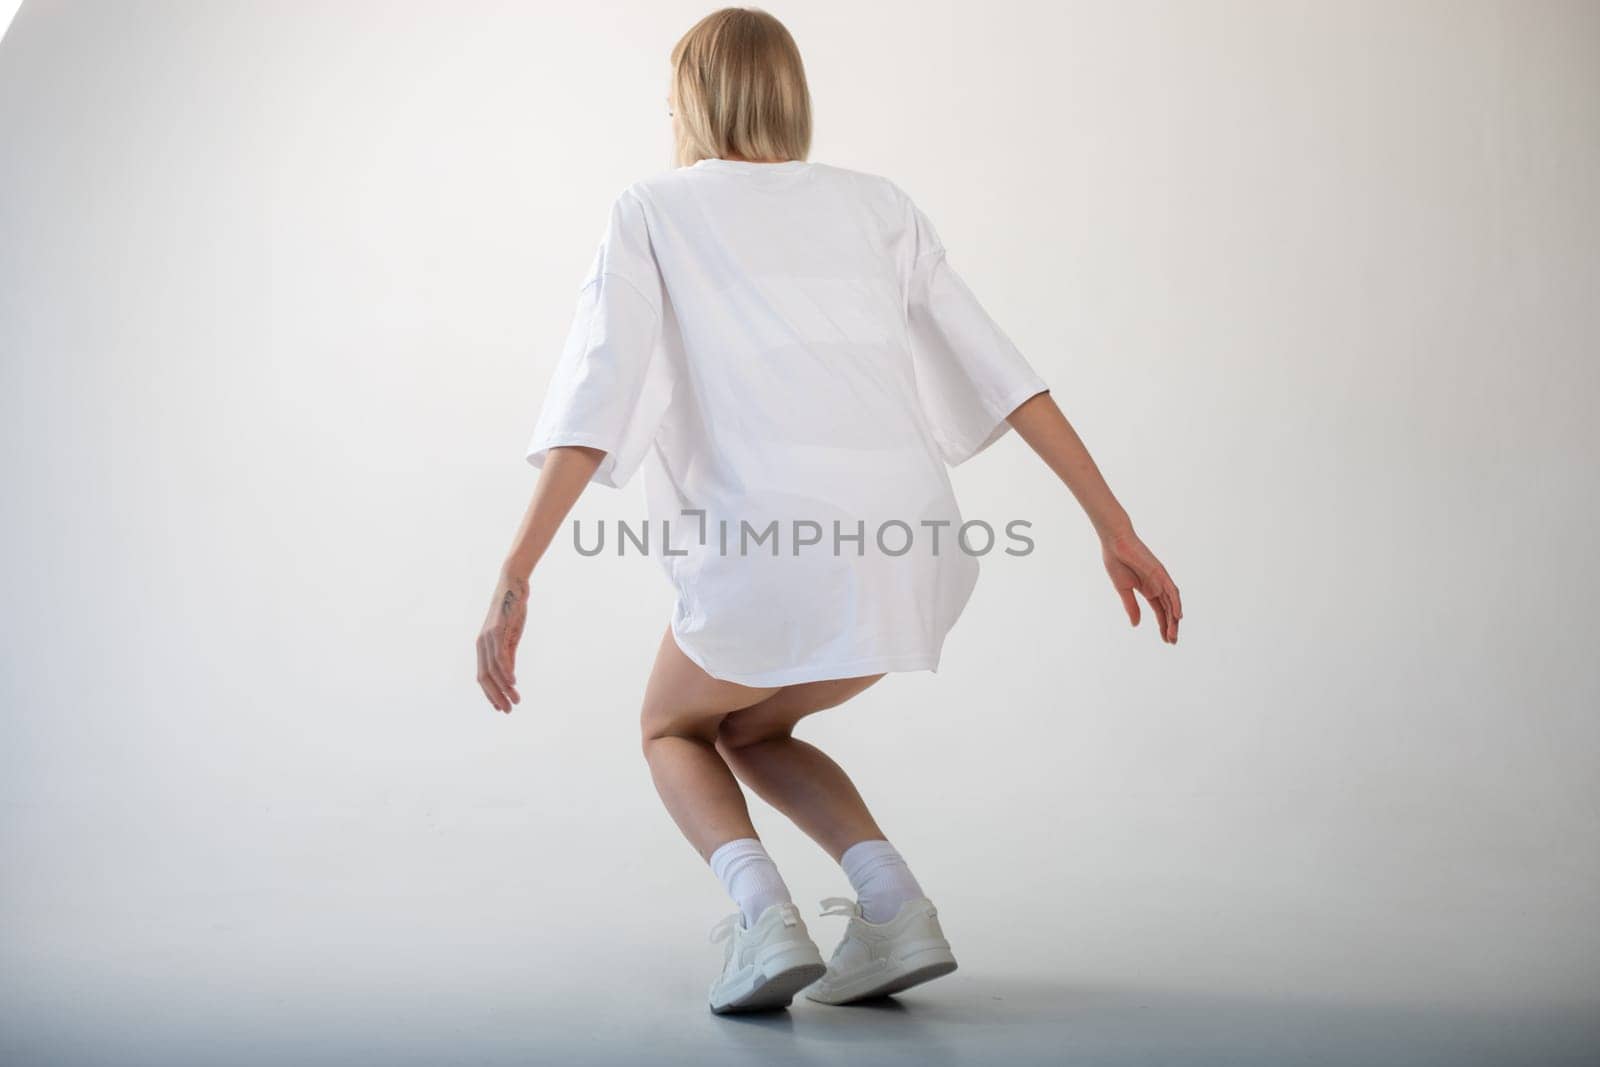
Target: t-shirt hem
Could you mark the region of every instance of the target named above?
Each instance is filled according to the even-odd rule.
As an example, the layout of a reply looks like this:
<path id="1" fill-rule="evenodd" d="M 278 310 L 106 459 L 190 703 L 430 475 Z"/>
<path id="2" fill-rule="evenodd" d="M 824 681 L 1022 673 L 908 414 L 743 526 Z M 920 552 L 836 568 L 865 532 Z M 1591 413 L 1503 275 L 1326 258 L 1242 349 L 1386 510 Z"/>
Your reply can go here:
<path id="1" fill-rule="evenodd" d="M 674 639 L 683 654 L 713 678 L 753 688 L 771 688 L 817 681 L 852 678 L 884 673 L 926 670 L 937 672 L 940 656 L 939 650 L 842 661 L 828 661 L 775 671 L 745 674 L 720 671 L 689 647 L 673 628 Z"/>
<path id="2" fill-rule="evenodd" d="M 550 450 L 557 447 L 572 446 L 595 448 L 606 453 L 591 477 L 591 481 L 612 488 L 620 488 L 627 479 L 617 480 L 617 459 L 616 446 L 610 438 L 596 434 L 558 432 L 539 437 L 528 445 L 525 455 L 526 461 L 537 470 L 542 468 Z"/>

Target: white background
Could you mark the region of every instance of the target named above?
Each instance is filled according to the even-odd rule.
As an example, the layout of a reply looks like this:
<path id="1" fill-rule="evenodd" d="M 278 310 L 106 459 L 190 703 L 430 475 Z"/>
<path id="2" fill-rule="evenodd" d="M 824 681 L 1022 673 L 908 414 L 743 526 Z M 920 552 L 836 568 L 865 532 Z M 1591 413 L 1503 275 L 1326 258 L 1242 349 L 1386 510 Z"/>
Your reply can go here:
<path id="1" fill-rule="evenodd" d="M 814 159 L 892 176 L 931 214 L 963 275 L 1047 380 L 1185 594 L 1181 645 L 1127 627 L 1075 504 L 1013 435 L 955 473 L 967 516 L 1034 521 L 1035 555 L 991 557 L 937 675 L 899 675 L 802 731 L 845 764 L 939 906 L 964 968 L 873 1023 L 926 1062 L 1006 1048 L 1127 1054 L 1309 1054 L 1378 1027 L 1410 1051 L 1493 1056 L 1497 1040 L 1549 1040 L 1538 1012 L 1580 1018 L 1600 1001 L 1600 676 L 1595 665 L 1600 224 L 1600 9 L 1591 3 L 843 3 L 773 4 L 803 48 L 816 106 Z M 475 687 L 472 641 L 534 473 L 520 458 L 611 198 L 671 162 L 664 98 L 670 45 L 709 6 L 653 4 L 25 2 L 0 47 L 0 434 L 6 514 L 0 563 L 0 1051 L 21 1062 L 381 1050 L 388 1060 L 609 1055 L 890 1055 L 868 1028 L 829 1031 L 819 1008 L 764 1029 L 707 1021 L 700 998 L 720 956 L 700 939 L 728 904 L 656 802 L 637 743 L 637 704 L 671 594 L 650 560 L 578 557 L 564 535 L 536 577 L 516 715 L 495 716 Z M 846 886 L 826 857 L 759 804 L 755 819 L 803 905 Z M 1428 1006 L 1415 1033 L 1386 1015 L 1294 1029 L 1292 1007 Z M 640 483 L 585 494 L 585 521 L 642 515 Z"/>

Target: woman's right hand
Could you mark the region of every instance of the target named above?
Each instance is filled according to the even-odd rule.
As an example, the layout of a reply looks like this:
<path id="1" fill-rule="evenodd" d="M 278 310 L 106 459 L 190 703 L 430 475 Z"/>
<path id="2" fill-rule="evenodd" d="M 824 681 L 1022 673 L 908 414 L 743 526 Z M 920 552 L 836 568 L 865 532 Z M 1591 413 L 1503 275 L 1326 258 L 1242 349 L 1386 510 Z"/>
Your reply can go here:
<path id="1" fill-rule="evenodd" d="M 565 518 L 607 453 L 587 446 L 551 446 L 544 462 L 534 492 L 502 569 L 490 608 L 477 642 L 479 683 L 492 706 L 507 714 L 520 699 L 515 680 L 515 657 L 527 614 L 528 578 Z"/>
<path id="2" fill-rule="evenodd" d="M 513 705 L 521 701 L 515 682 L 515 658 L 527 615 L 528 583 L 526 579 L 503 574 L 498 584 L 488 613 L 477 641 L 478 681 L 491 705 L 501 712 L 509 714 Z"/>
<path id="3" fill-rule="evenodd" d="M 1179 621 L 1182 617 L 1182 606 L 1178 590 L 1162 564 L 1131 530 L 1107 536 L 1103 540 L 1103 560 L 1113 585 L 1117 590 L 1132 624 L 1137 627 L 1141 618 L 1135 590 L 1146 599 L 1156 614 L 1163 640 L 1173 644 L 1177 642 Z"/>

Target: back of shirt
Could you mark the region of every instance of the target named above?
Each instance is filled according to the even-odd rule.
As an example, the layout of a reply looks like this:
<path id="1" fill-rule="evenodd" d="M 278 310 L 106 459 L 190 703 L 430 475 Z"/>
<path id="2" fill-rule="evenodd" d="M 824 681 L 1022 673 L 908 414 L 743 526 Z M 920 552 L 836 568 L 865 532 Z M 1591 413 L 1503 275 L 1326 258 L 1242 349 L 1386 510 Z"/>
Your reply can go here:
<path id="1" fill-rule="evenodd" d="M 579 294 L 578 309 L 527 455 L 537 467 L 554 446 L 583 445 L 606 451 L 594 480 L 618 487 L 646 460 L 650 523 L 657 536 L 670 523 L 670 547 L 655 542 L 678 595 L 672 627 L 682 651 L 713 676 L 757 687 L 931 666 L 976 581 L 977 561 L 954 544 L 961 519 L 944 465 L 963 462 L 1007 431 L 1006 415 L 1045 386 L 949 266 L 933 226 L 896 185 L 880 177 L 804 161 L 767 164 L 709 159 L 633 184 L 615 200 L 606 231 Z"/>
<path id="2" fill-rule="evenodd" d="M 761 163 L 710 159 L 635 183 L 618 197 L 580 296 L 577 314 L 528 455 L 536 466 L 556 444 L 587 444 L 609 452 L 596 480 L 623 485 L 654 443 L 705 453 L 697 458 L 734 482 L 750 486 L 781 478 L 792 464 L 837 453 L 867 464 L 867 452 L 916 450 L 936 461 L 958 464 L 1006 432 L 1005 416 L 1044 384 L 947 263 L 933 224 L 894 183 L 877 176 L 812 162 Z"/>

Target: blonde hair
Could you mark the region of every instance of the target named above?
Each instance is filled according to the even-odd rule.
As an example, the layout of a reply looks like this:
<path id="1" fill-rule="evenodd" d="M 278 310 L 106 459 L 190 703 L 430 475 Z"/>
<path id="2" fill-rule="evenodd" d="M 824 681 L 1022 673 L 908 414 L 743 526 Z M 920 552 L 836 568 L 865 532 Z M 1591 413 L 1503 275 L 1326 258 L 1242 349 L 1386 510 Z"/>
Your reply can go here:
<path id="1" fill-rule="evenodd" d="M 670 56 L 675 113 L 677 118 L 676 166 L 688 166 L 706 158 L 739 158 L 778 162 L 806 158 L 812 134 L 810 97 L 800 53 L 790 33 L 778 19 L 761 9 L 729 7 L 718 10 L 698 21 L 675 45 Z"/>

